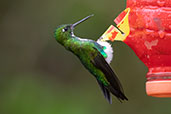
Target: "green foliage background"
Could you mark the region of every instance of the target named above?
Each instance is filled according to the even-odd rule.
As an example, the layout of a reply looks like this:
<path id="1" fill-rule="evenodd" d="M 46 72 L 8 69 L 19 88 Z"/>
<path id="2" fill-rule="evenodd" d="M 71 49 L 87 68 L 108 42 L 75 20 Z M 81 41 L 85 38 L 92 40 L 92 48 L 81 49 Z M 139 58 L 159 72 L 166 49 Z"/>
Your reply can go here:
<path id="1" fill-rule="evenodd" d="M 91 14 L 95 14 L 94 17 L 84 23 L 79 25 L 75 30 L 75 35 L 96 40 L 101 36 L 103 32 L 107 29 L 109 25 L 114 24 L 113 20 L 119 13 L 125 9 L 126 5 L 126 0 L 100 0 L 102 1 L 94 0 L 95 1 L 89 0 L 84 1 L 78 0 L 12 0 L 1 0 L 0 3 L 0 114 L 126 114 L 171 114 L 171 99 L 167 98 L 155 98 L 147 96 L 145 92 L 145 76 L 148 70 L 143 63 L 139 60 L 131 49 L 125 44 L 121 42 L 113 42 L 114 52 L 114 59 L 111 64 L 113 68 L 117 72 L 118 76 L 122 83 L 126 94 L 130 98 L 128 102 L 121 103 L 113 96 L 113 104 L 109 105 L 103 96 L 93 76 L 82 66 L 80 62 L 72 53 L 68 52 L 61 46 L 57 43 L 53 37 L 53 32 L 58 25 L 68 23 L 73 23 L 86 16 Z"/>

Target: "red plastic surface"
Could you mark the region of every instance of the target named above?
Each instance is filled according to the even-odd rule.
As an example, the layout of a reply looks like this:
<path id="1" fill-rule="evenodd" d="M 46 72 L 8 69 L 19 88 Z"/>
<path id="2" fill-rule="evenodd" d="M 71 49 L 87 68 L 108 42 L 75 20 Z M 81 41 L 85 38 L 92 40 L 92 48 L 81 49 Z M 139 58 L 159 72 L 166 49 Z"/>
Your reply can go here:
<path id="1" fill-rule="evenodd" d="M 131 11 L 130 12 L 129 18 L 130 28 L 130 35 L 124 41 L 136 54 L 143 62 L 149 69 L 149 71 L 147 74 L 147 80 L 150 81 L 161 81 L 165 80 L 166 81 L 170 80 L 170 86 L 167 82 L 167 87 L 169 86 L 171 89 L 171 0 L 127 0 L 127 7 L 130 7 Z M 171 91 L 168 91 L 169 94 L 171 95 Z M 148 95 L 148 90 L 147 93 Z M 151 95 L 154 96 L 156 95 Z"/>

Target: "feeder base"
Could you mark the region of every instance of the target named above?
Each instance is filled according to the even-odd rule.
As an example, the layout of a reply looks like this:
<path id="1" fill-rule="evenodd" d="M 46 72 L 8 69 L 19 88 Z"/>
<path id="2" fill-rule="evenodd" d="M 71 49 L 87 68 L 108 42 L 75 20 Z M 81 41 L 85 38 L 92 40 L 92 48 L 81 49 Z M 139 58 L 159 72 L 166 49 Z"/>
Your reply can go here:
<path id="1" fill-rule="evenodd" d="M 147 81 L 146 84 L 146 91 L 147 95 L 155 97 L 171 97 L 171 80 L 167 80 L 163 81 Z"/>

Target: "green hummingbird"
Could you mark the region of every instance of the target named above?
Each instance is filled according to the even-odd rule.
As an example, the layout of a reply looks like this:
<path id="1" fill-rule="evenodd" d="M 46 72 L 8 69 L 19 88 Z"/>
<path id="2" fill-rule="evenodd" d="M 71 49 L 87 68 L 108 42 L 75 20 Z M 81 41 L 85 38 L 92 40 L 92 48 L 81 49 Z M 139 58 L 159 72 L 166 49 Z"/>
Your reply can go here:
<path id="1" fill-rule="evenodd" d="M 75 36 L 73 31 L 76 26 L 93 16 L 92 14 L 73 24 L 66 24 L 58 26 L 54 33 L 54 36 L 58 43 L 59 43 L 63 46 L 69 51 L 70 51 L 77 56 L 86 69 L 92 74 L 93 74 L 97 81 L 104 95 L 104 96 L 110 104 L 112 103 L 112 99 L 110 93 L 111 93 L 118 98 L 119 101 L 128 100 L 126 96 L 124 94 L 123 89 L 120 82 L 115 73 L 112 69 L 110 65 L 109 65 L 112 59 L 113 55 L 113 50 L 110 44 L 107 42 L 102 41 L 98 40 L 96 41 L 88 39 L 83 39 L 76 36 Z"/>

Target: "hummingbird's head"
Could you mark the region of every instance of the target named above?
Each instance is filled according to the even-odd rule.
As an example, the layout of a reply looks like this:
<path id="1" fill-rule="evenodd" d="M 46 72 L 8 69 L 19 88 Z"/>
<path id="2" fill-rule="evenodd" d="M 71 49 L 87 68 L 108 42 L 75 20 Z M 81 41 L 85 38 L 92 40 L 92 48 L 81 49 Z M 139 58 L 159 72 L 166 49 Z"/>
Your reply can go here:
<path id="1" fill-rule="evenodd" d="M 56 30 L 55 31 L 54 35 L 56 40 L 60 43 L 61 43 L 66 40 L 70 38 L 71 37 L 73 33 L 73 29 L 71 27 L 72 24 L 64 24 L 66 25 L 62 25 L 58 26 Z"/>
<path id="2" fill-rule="evenodd" d="M 65 42 L 63 41 L 69 40 L 67 39 L 73 38 L 74 34 L 73 31 L 75 27 L 89 18 L 93 16 L 93 15 L 94 14 L 90 15 L 77 22 L 73 24 L 67 24 L 58 26 L 54 33 L 55 38 L 58 42 L 62 44 L 63 43 Z"/>

